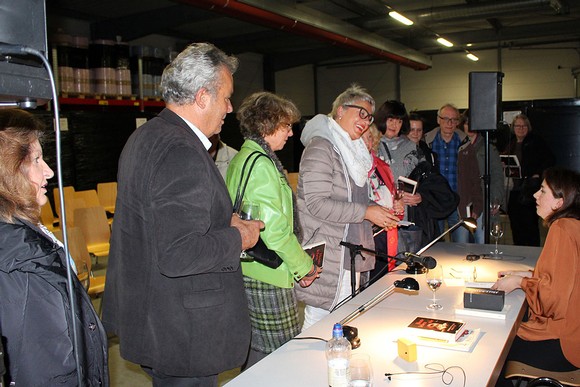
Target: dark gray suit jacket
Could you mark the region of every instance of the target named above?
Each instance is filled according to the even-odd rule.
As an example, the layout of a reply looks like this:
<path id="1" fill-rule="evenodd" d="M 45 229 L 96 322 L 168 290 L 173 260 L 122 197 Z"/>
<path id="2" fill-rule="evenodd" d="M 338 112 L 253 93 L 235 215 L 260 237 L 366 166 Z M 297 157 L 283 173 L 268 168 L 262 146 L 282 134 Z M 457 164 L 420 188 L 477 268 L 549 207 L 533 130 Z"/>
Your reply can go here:
<path id="1" fill-rule="evenodd" d="M 241 235 L 231 225 L 232 203 L 222 177 L 200 140 L 186 123 L 172 111 L 165 109 L 159 115 L 142 126 L 131 135 L 120 157 L 118 176 L 118 191 L 104 299 L 103 321 L 107 330 L 119 335 L 121 355 L 126 359 L 172 376 L 201 376 L 214 374 L 242 365 L 250 343 L 250 326 L 240 264 Z"/>

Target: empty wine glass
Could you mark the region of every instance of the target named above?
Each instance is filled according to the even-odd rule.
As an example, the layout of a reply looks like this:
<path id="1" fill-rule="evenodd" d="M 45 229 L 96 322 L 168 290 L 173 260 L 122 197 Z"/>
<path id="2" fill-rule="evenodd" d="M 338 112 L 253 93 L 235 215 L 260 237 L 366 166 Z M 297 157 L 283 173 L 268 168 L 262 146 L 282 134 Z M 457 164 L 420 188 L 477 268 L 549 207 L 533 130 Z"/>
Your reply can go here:
<path id="1" fill-rule="evenodd" d="M 357 353 L 352 355 L 349 363 L 350 377 L 349 387 L 372 387 L 372 382 L 373 376 L 371 363 L 370 358 L 368 354 L 361 353 Z"/>
<path id="2" fill-rule="evenodd" d="M 498 250 L 498 242 L 501 237 L 503 237 L 504 232 L 503 230 L 502 223 L 499 221 L 493 221 L 490 228 L 490 234 L 495 240 L 495 251 L 494 251 L 490 253 L 497 255 L 502 254 L 502 252 Z"/>
<path id="3" fill-rule="evenodd" d="M 431 310 L 440 310 L 444 307 L 436 302 L 435 293 L 440 286 L 442 285 L 443 281 L 443 270 L 441 265 L 437 265 L 435 268 L 427 270 L 426 277 L 427 284 L 432 291 L 433 295 L 432 303 L 426 307 Z"/>
<path id="4" fill-rule="evenodd" d="M 244 220 L 260 220 L 261 215 L 260 212 L 260 207 L 259 203 L 254 202 L 250 201 L 243 201 L 241 206 L 238 212 L 239 217 Z M 241 261 L 249 262 L 253 261 L 253 258 L 247 254 L 245 250 L 242 250 L 240 256 Z"/>

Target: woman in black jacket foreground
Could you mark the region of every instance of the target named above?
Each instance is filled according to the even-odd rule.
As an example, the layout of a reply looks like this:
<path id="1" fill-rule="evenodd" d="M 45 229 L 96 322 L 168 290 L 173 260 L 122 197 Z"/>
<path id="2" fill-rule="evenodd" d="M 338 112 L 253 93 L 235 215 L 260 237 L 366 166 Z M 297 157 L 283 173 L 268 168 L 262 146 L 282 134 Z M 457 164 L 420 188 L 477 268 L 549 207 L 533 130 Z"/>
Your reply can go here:
<path id="1" fill-rule="evenodd" d="M 71 261 L 66 259 L 62 246 L 40 222 L 40 208 L 47 202 L 46 191 L 47 180 L 53 177 L 54 173 L 42 158 L 42 151 L 39 140 L 42 134 L 41 125 L 30 113 L 15 109 L 0 110 L 0 329 L 7 371 L 6 380 L 9 386 L 78 386 L 79 375 L 83 386 L 108 386 L 107 353 L 107 337 L 89 298 L 74 274 L 73 282 L 76 310 L 74 318 L 78 335 L 78 347 L 79 369 L 76 364 L 73 343 L 73 323 L 71 311 L 71 298 L 67 290 L 66 267 Z M 70 269 L 75 270 L 73 263 Z"/>

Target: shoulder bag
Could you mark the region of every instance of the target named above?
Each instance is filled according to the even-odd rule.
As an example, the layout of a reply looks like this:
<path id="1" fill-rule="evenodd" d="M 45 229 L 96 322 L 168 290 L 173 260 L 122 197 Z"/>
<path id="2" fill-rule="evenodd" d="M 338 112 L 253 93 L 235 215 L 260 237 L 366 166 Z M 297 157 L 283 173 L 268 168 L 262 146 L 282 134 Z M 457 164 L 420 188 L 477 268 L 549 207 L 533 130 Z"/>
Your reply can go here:
<path id="1" fill-rule="evenodd" d="M 257 160 L 261 157 L 265 157 L 269 158 L 267 155 L 258 151 L 253 151 L 245 161 L 242 168 L 239 185 L 237 190 L 233 208 L 234 212 L 238 213 L 240 209 L 251 172 Z M 255 261 L 273 269 L 279 268 L 283 261 L 276 252 L 268 248 L 260 237 L 255 246 L 246 250 L 247 254 L 254 258 Z M 247 174 L 244 180 L 244 175 L 247 164 L 254 155 L 257 155 L 253 159 L 249 167 Z"/>

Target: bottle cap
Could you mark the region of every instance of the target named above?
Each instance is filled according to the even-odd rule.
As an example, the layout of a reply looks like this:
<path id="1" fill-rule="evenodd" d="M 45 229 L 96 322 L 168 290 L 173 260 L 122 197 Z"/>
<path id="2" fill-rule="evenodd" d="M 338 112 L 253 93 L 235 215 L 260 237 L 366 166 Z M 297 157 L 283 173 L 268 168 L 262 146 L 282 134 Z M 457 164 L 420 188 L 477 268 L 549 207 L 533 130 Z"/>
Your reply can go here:
<path id="1" fill-rule="evenodd" d="M 343 337 L 343 329 L 341 324 L 339 323 L 335 323 L 333 327 L 333 338 L 336 338 Z"/>

